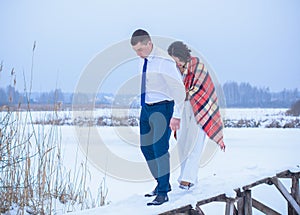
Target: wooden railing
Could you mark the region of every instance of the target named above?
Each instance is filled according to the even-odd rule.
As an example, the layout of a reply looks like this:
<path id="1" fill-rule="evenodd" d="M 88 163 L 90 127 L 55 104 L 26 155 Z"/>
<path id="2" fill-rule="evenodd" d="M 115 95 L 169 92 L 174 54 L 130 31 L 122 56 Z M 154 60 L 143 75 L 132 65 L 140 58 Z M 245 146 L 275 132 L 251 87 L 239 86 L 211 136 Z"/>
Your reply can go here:
<path id="1" fill-rule="evenodd" d="M 235 198 L 226 196 L 226 194 L 222 194 L 206 199 L 197 202 L 195 208 L 189 205 L 169 211 L 159 214 L 162 215 L 173 215 L 177 214 L 186 215 L 205 215 L 205 213 L 201 210 L 201 206 L 209 203 L 216 202 L 223 202 L 226 204 L 225 211 L 225 215 L 252 215 L 252 209 L 254 208 L 260 211 L 265 214 L 270 215 L 279 215 L 281 214 L 270 207 L 257 200 L 253 198 L 252 191 L 251 189 L 256 186 L 263 184 L 274 185 L 279 192 L 280 192 L 287 202 L 288 211 L 288 215 L 300 215 L 300 203 L 299 182 L 300 172 L 292 172 L 289 170 L 281 172 L 272 177 L 268 177 L 257 181 L 251 184 L 246 185 L 241 188 L 233 189 L 236 193 Z M 280 178 L 288 178 L 292 180 L 291 193 L 287 190 L 280 180 Z"/>

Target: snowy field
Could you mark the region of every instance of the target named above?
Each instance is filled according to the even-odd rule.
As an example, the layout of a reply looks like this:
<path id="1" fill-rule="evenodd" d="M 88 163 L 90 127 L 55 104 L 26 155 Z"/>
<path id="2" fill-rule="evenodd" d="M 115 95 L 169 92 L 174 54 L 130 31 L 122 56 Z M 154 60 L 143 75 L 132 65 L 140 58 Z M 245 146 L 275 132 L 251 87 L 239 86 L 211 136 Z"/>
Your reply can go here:
<path id="1" fill-rule="evenodd" d="M 53 113 L 54 112 L 34 112 L 34 123 L 39 124 L 47 124 L 83 126 L 89 125 L 100 126 L 138 126 L 138 121 L 140 109 L 114 109 L 104 108 L 102 109 L 96 109 L 89 111 L 74 111 L 66 110 Z M 281 128 L 300 128 L 300 121 L 299 117 L 291 116 L 286 115 L 287 109 L 261 109 L 245 108 L 243 109 L 232 108 L 228 109 L 221 109 L 225 127 L 253 127 L 268 128 L 272 127 Z M 53 117 L 54 113 L 56 117 Z"/>
<path id="2" fill-rule="evenodd" d="M 200 169 L 199 174 L 199 181 L 197 185 L 194 189 L 187 191 L 179 190 L 177 182 L 177 178 L 179 173 L 178 168 L 171 173 L 171 182 L 173 189 L 169 194 L 169 202 L 161 206 L 146 206 L 147 202 L 152 200 L 152 198 L 146 198 L 142 195 L 153 189 L 155 185 L 154 181 L 138 182 L 133 182 L 121 180 L 112 177 L 106 176 L 106 185 L 108 189 L 108 197 L 109 205 L 102 207 L 73 214 L 88 214 L 92 215 L 103 214 L 118 214 L 121 210 L 123 214 L 156 214 L 190 204 L 195 205 L 197 201 L 220 194 L 225 193 L 230 196 L 235 196 L 233 189 L 249 184 L 263 178 L 270 176 L 287 169 L 291 169 L 294 171 L 300 171 L 299 145 L 300 133 L 300 129 L 246 128 L 229 128 L 225 130 L 225 140 L 227 147 L 225 153 L 218 151 L 210 163 Z M 272 207 L 283 214 L 287 214 L 286 203 L 279 193 L 274 187 L 261 185 L 255 188 L 252 194 L 255 198 Z M 112 150 L 121 156 L 128 156 L 128 159 L 136 158 L 143 159 L 138 148 L 126 150 L 126 146 L 120 143 L 117 138 L 112 138 Z M 225 204 L 219 203 L 212 203 L 202 208 L 206 214 L 224 214 L 225 208 Z M 66 146 L 66 154 L 72 154 L 70 149 L 73 149 L 73 137 L 68 127 L 62 128 L 68 139 Z M 96 186 L 103 177 L 103 173 L 99 172 L 95 169 L 92 173 L 90 187 Z M 113 128 L 106 128 L 104 132 L 108 135 L 113 135 Z M 289 181 L 283 181 L 289 190 Z M 260 214 L 259 212 L 254 210 L 254 214 Z M 135 171 L 133 168 L 127 171 Z"/>
<path id="3" fill-rule="evenodd" d="M 185 191 L 178 188 L 177 178 L 179 174 L 178 162 L 171 162 L 171 180 L 172 190 L 169 194 L 169 202 L 159 206 L 146 206 L 147 202 L 152 201 L 154 198 L 145 198 L 144 194 L 150 191 L 155 187 L 155 183 L 151 178 L 138 145 L 138 127 L 112 127 L 108 126 L 88 128 L 84 127 L 79 129 L 72 126 L 61 126 L 63 162 L 66 169 L 74 169 L 85 163 L 86 153 L 89 160 L 88 164 L 89 174 L 86 184 L 92 195 L 96 197 L 101 182 L 107 192 L 106 205 L 100 207 L 82 211 L 78 210 L 74 212 L 75 208 L 57 210 L 55 214 L 89 215 L 110 214 L 133 214 L 154 215 L 190 204 L 194 207 L 198 201 L 225 193 L 229 196 L 235 197 L 234 189 L 251 183 L 266 177 L 273 176 L 277 173 L 285 170 L 300 171 L 300 129 L 290 128 L 225 128 L 224 132 L 226 148 L 225 153 L 217 149 L 209 163 L 203 162 L 199 170 L 198 183 L 191 190 Z M 287 203 L 274 186 L 261 185 L 252 189 L 252 196 L 282 214 L 287 214 Z M 233 120 L 244 119 L 252 119 L 289 118 L 284 115 L 285 109 L 227 109 L 224 118 Z M 225 214 L 225 203 L 211 203 L 201 207 L 206 215 Z M 34 119 L 47 117 L 51 118 L 51 112 L 35 112 L 32 114 Z M 172 137 L 171 142 L 171 159 L 176 158 L 176 142 Z M 110 115 L 112 111 L 105 109 L 91 113 L 98 116 Z M 289 180 L 281 180 L 289 191 L 291 184 Z M 59 112 L 62 116 L 70 117 L 70 112 Z M 128 112 L 124 113 L 138 116 L 137 112 Z M 99 147 L 100 143 L 105 145 L 106 151 Z M 253 209 L 253 215 L 263 214 Z M 96 162 L 104 162 L 104 168 L 100 165 Z M 89 150 L 84 152 L 80 149 L 86 149 L 88 145 Z M 86 141 L 89 145 L 81 144 Z M 117 112 L 121 115 L 125 112 Z"/>
<path id="4" fill-rule="evenodd" d="M 198 184 L 191 190 L 185 191 L 178 188 L 177 178 L 179 174 L 179 170 L 178 166 L 172 166 L 171 179 L 172 190 L 169 194 L 169 202 L 159 206 L 146 206 L 147 202 L 152 201 L 153 198 L 145 198 L 144 194 L 150 191 L 154 188 L 155 184 L 154 180 L 134 181 L 133 179 L 117 178 L 109 175 L 109 170 L 105 173 L 91 165 L 91 178 L 89 184 L 90 188 L 95 190 L 104 177 L 108 191 L 107 199 L 108 205 L 97 208 L 79 212 L 71 213 L 72 214 L 86 214 L 90 215 L 107 214 L 149 214 L 158 214 L 176 208 L 190 204 L 195 207 L 196 202 L 220 194 L 225 193 L 229 196 L 235 197 L 234 189 L 249 184 L 258 180 L 269 176 L 273 176 L 277 173 L 289 169 L 296 171 L 300 171 L 300 159 L 299 155 L 300 149 L 300 129 L 264 128 L 225 128 L 225 134 L 226 152 L 217 151 L 210 162 L 200 168 Z M 112 154 L 133 162 L 143 162 L 143 157 L 138 146 L 122 140 L 114 127 L 102 127 L 97 129 Z M 287 214 L 287 208 L 285 200 L 273 186 L 265 185 L 261 185 L 253 189 L 252 196 L 283 214 Z M 226 118 L 236 119 L 243 118 L 243 119 L 258 118 L 283 117 L 284 109 L 230 109 L 226 111 Z M 62 127 L 63 134 L 63 141 L 65 145 L 66 164 L 72 164 L 72 156 L 75 152 L 76 139 L 75 130 L 67 126 Z M 211 203 L 200 208 L 207 214 L 224 214 L 225 210 L 225 203 Z M 132 127 L 133 137 L 138 137 L 138 127 Z M 291 185 L 289 180 L 282 180 L 289 191 Z M 129 167 L 126 171 L 135 175 L 137 170 Z M 173 138 L 171 141 L 171 149 L 175 147 L 176 143 Z M 109 164 L 114 162 L 114 160 L 107 160 L 107 169 L 109 169 Z M 262 214 L 254 209 L 252 214 Z M 124 167 L 120 166 L 120 171 Z"/>

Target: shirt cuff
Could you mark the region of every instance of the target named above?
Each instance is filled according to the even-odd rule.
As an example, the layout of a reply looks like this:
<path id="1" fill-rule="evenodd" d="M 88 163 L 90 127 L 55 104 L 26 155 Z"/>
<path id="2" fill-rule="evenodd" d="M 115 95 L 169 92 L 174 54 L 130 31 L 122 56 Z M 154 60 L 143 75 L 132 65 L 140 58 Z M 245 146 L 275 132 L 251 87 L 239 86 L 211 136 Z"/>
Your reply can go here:
<path id="1" fill-rule="evenodd" d="M 183 110 L 183 105 L 175 105 L 174 108 L 173 116 L 172 117 L 174 118 L 181 119 L 182 114 Z"/>

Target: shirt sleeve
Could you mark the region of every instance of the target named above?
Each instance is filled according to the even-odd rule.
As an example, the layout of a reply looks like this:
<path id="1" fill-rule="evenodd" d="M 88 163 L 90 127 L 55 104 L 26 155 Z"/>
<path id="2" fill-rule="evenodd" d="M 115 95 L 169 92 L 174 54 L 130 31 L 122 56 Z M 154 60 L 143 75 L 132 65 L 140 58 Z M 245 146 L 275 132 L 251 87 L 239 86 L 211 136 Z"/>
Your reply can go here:
<path id="1" fill-rule="evenodd" d="M 174 108 L 173 117 L 176 118 L 181 119 L 181 116 L 183 111 L 185 96 L 186 96 L 185 87 L 183 83 L 182 77 L 174 61 L 169 61 L 168 64 L 168 69 L 164 71 L 168 71 L 168 73 L 165 77 L 166 84 L 169 92 L 170 97 L 173 98 L 175 103 Z"/>

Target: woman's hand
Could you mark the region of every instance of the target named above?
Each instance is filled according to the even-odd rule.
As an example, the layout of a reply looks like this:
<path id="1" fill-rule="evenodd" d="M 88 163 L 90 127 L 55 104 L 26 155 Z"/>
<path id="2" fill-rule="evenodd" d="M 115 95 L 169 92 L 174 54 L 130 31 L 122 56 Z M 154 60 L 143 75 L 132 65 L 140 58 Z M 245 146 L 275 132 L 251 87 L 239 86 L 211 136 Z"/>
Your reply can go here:
<path id="1" fill-rule="evenodd" d="M 225 146 L 224 142 L 221 142 L 219 145 L 221 149 L 221 150 L 225 152 L 226 144 Z"/>
<path id="2" fill-rule="evenodd" d="M 169 127 L 170 127 L 172 131 L 176 131 L 176 130 L 180 129 L 180 119 L 176 118 L 174 118 L 172 117 L 170 121 L 170 123 Z"/>

